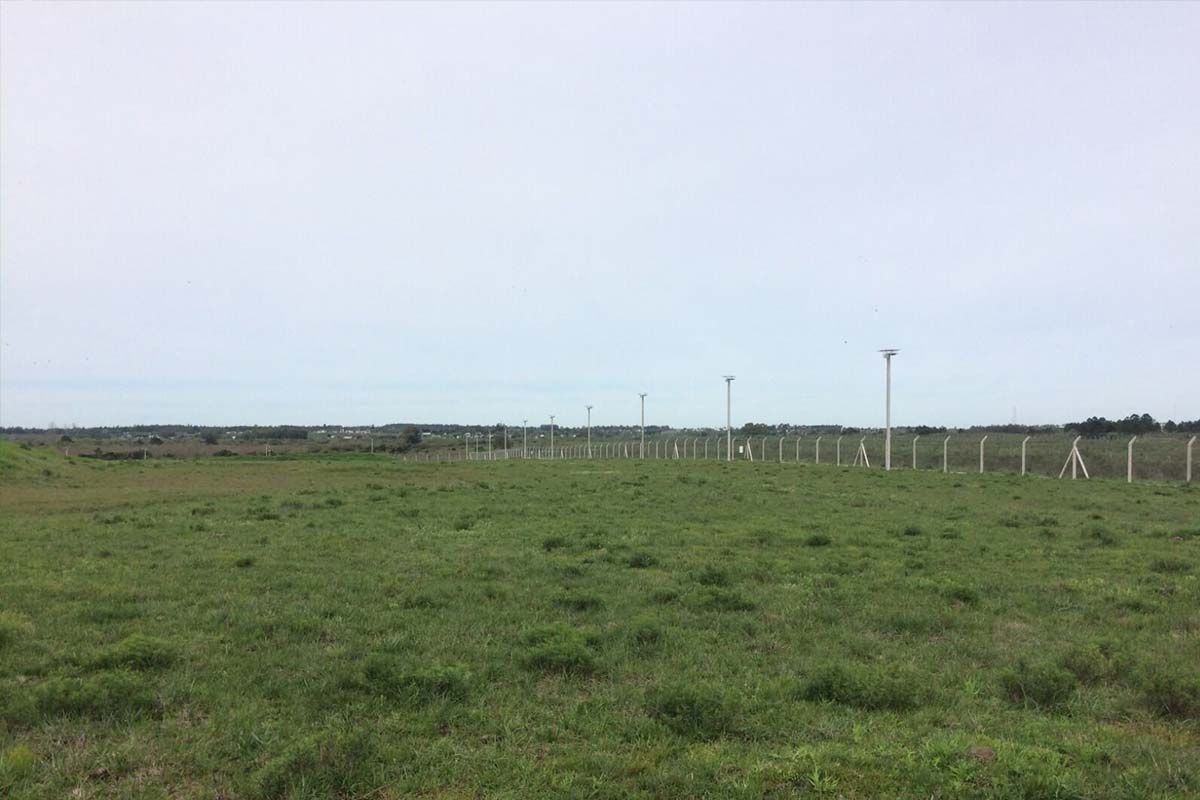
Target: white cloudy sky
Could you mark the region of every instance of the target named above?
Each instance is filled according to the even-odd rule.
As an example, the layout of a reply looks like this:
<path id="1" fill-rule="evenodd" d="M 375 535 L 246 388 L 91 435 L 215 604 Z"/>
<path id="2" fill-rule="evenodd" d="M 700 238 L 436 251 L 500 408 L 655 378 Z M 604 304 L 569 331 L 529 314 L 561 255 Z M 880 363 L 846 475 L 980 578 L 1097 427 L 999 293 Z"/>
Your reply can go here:
<path id="1" fill-rule="evenodd" d="M 1164 419 L 1200 416 L 1200 4 L 612 4 L 4 4 L 0 12 L 0 424 L 493 422 L 546 419 L 578 425 L 589 402 L 597 424 L 635 422 L 638 391 L 648 391 L 647 422 L 683 425 L 723 424 L 723 373 L 735 372 L 734 421 L 882 423 L 883 364 L 876 349 L 897 346 L 893 403 L 898 424 L 1045 422 L 1146 411 Z"/>

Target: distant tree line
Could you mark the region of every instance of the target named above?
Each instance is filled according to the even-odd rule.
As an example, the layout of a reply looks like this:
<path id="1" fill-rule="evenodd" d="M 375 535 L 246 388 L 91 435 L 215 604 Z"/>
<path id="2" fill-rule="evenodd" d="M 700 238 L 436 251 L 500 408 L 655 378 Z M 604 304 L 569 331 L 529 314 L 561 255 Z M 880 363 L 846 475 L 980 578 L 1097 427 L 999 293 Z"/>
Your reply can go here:
<path id="1" fill-rule="evenodd" d="M 1200 432 L 1200 419 L 1176 423 L 1173 419 L 1161 424 L 1148 413 L 1132 414 L 1122 419 L 1110 420 L 1104 417 L 1092 416 L 1083 421 L 1067 423 L 1064 427 L 1066 430 L 1090 437 L 1096 437 L 1114 433 L 1134 435 L 1161 432 Z"/>

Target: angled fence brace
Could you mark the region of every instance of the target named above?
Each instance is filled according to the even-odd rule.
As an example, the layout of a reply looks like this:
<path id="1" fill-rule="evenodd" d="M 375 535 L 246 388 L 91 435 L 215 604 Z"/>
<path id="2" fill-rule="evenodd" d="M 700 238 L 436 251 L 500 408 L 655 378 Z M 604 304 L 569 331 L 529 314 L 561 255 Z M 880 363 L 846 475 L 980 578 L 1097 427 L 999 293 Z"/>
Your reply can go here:
<path id="1" fill-rule="evenodd" d="M 1132 484 L 1133 478 L 1133 446 L 1138 437 L 1135 434 L 1130 440 L 1127 446 L 1127 482 Z"/>
<path id="2" fill-rule="evenodd" d="M 1077 476 L 1077 469 L 1081 468 L 1086 479 L 1090 479 L 1086 466 L 1080 453 L 1077 446 L 1078 442 L 1082 437 L 1078 436 L 1073 440 L 1070 453 L 1060 472 L 1059 479 L 1063 477 L 1068 466 L 1071 467 L 1073 481 Z"/>
<path id="3" fill-rule="evenodd" d="M 980 474 L 984 474 L 984 447 L 985 443 L 988 438 L 988 435 L 984 435 L 980 441 L 980 449 L 979 470 Z"/>
<path id="4" fill-rule="evenodd" d="M 855 458 L 854 465 L 861 465 L 870 468 L 869 459 L 865 446 L 865 436 L 860 439 L 858 451 Z"/>
<path id="5" fill-rule="evenodd" d="M 917 468 L 917 442 L 921 435 L 917 435 L 913 437 L 912 446 L 912 467 L 915 471 Z"/>
<path id="6" fill-rule="evenodd" d="M 823 437 L 819 435 L 816 440 L 815 447 L 815 463 L 818 464 L 820 463 L 820 442 Z"/>
<path id="7" fill-rule="evenodd" d="M 952 435 L 947 435 L 943 442 L 943 473 L 948 473 L 948 443 Z"/>
<path id="8" fill-rule="evenodd" d="M 1186 475 L 1185 482 L 1190 483 L 1192 479 L 1192 460 L 1193 446 L 1198 436 L 1192 436 L 1188 441 L 1186 447 Z"/>
<path id="9" fill-rule="evenodd" d="M 680 454 L 678 446 L 678 439 L 676 439 L 674 445 L 674 459 L 680 459 Z M 686 439 L 685 441 L 685 451 L 686 449 Z"/>
<path id="10" fill-rule="evenodd" d="M 1022 440 L 1021 447 L 1021 475 L 1024 476 L 1027 474 L 1026 465 L 1027 444 L 1031 437 L 1027 436 Z"/>

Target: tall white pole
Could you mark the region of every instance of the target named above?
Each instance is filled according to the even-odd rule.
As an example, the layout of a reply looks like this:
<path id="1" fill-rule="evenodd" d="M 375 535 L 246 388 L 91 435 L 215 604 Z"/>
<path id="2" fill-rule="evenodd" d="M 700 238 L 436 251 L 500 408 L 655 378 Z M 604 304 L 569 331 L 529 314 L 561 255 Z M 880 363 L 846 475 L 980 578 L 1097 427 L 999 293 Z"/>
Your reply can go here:
<path id="1" fill-rule="evenodd" d="M 555 456 L 554 451 L 554 425 L 555 415 L 550 415 L 550 457 L 552 460 Z"/>
<path id="2" fill-rule="evenodd" d="M 591 459 L 592 455 L 591 432 L 590 413 L 593 406 L 589 405 L 587 407 L 587 458 Z"/>
<path id="3" fill-rule="evenodd" d="M 725 375 L 724 379 L 727 385 L 727 461 L 732 461 L 732 444 L 731 421 L 731 383 L 736 377 L 732 375 Z"/>
<path id="4" fill-rule="evenodd" d="M 641 400 L 640 440 L 639 457 L 645 459 L 645 437 L 644 406 L 646 393 L 638 393 Z"/>
<path id="5" fill-rule="evenodd" d="M 527 438 L 527 419 L 523 419 L 523 445 L 522 452 L 523 452 L 522 459 L 528 459 Z"/>
<path id="6" fill-rule="evenodd" d="M 891 466 L 891 424 L 890 401 L 891 392 L 890 388 L 891 358 L 899 351 L 895 349 L 885 349 L 880 351 L 885 358 L 886 388 L 885 411 L 885 437 L 884 460 L 885 470 L 890 470 Z"/>

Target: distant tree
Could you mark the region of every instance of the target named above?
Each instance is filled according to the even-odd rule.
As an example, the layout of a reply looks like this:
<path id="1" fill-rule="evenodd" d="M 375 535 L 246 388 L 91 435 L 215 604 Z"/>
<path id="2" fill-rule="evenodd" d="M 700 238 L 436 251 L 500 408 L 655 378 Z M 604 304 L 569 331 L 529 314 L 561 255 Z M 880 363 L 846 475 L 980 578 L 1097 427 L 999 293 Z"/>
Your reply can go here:
<path id="1" fill-rule="evenodd" d="M 754 436 L 769 435 L 774 433 L 774 427 L 763 423 L 747 423 L 742 426 L 741 433 L 747 436 Z"/>
<path id="2" fill-rule="evenodd" d="M 402 430 L 400 436 L 401 442 L 410 447 L 420 443 L 423 438 L 419 429 L 412 425 L 407 425 Z"/>
<path id="3" fill-rule="evenodd" d="M 203 443 L 210 445 L 215 445 L 218 443 L 218 439 L 216 435 L 211 433 L 207 433 L 202 436 Z"/>
<path id="4" fill-rule="evenodd" d="M 157 436 L 151 436 L 149 440 L 151 444 L 158 445 L 163 444 L 163 440 Z"/>
<path id="5" fill-rule="evenodd" d="M 59 441 L 66 443 L 73 442 L 73 439 L 68 435 L 64 434 L 60 436 Z"/>

